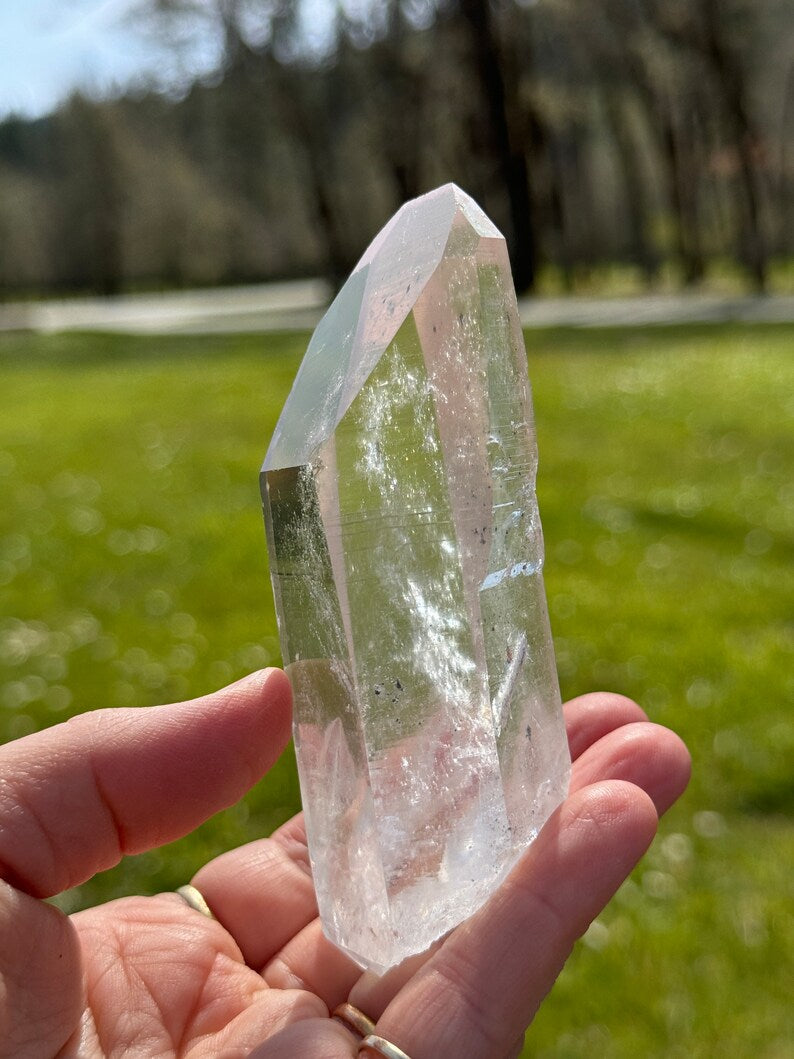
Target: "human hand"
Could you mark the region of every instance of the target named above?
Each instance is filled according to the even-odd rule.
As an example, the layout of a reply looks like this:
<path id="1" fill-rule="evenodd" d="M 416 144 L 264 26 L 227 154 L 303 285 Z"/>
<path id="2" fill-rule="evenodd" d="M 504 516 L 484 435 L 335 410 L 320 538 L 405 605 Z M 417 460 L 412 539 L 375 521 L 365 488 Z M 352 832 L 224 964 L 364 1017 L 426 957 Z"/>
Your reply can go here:
<path id="1" fill-rule="evenodd" d="M 170 842 L 240 797 L 272 764 L 289 737 L 290 694 L 285 675 L 272 669 L 194 702 L 143 710 L 98 711 L 0 748 L 0 1005 L 0 1055 L 23 1057 L 120 1055 L 255 1056 L 259 1059 L 352 1059 L 359 1041 L 328 1013 L 345 1000 L 377 1019 L 377 1031 L 416 1058 L 500 1059 L 519 1053 L 524 1030 L 559 972 L 575 940 L 606 903 L 650 843 L 658 817 L 683 790 L 689 774 L 689 755 L 675 735 L 648 722 L 639 707 L 618 696 L 589 694 L 565 706 L 574 765 L 570 796 L 486 907 L 426 953 L 379 979 L 359 968 L 324 938 L 319 925 L 300 815 L 271 836 L 222 855 L 202 868 L 194 879 L 217 919 L 199 915 L 176 894 L 126 898 L 68 917 L 39 899 L 77 884 L 129 854 Z"/>

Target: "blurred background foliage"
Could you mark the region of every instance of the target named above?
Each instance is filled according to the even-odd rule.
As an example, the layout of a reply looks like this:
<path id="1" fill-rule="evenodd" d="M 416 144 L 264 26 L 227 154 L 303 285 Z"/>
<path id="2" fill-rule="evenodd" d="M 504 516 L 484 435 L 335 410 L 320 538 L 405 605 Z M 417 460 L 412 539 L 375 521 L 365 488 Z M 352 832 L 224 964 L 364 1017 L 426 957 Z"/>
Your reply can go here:
<path id="1" fill-rule="evenodd" d="M 675 1057 L 788 1059 L 794 1034 L 790 989 L 794 974 L 794 716 L 794 483 L 794 364 L 789 327 L 696 326 L 671 328 L 559 329 L 527 333 L 540 447 L 539 499 L 547 544 L 546 582 L 563 693 L 568 697 L 601 687 L 623 692 L 643 704 L 652 719 L 679 731 L 694 755 L 690 790 L 666 819 L 652 850 L 582 941 L 527 1038 L 527 1055 L 549 1057 Z M 202 694 L 280 658 L 255 473 L 309 337 L 304 334 L 190 337 L 0 335 L 4 404 L 0 438 L 0 739 L 18 738 L 90 707 L 148 705 Z M 299 795 L 290 751 L 241 803 L 174 845 L 126 861 L 59 899 L 68 910 L 129 893 L 151 893 L 181 885 L 208 857 L 269 832 L 298 808 Z"/>
<path id="2" fill-rule="evenodd" d="M 794 236 L 794 7 L 789 0 L 329 0 L 138 0 L 128 17 L 137 30 L 171 41 L 177 51 L 193 33 L 213 31 L 222 43 L 217 70 L 171 96 L 138 85 L 103 100 L 75 94 L 53 114 L 36 120 L 9 118 L 0 124 L 0 294 L 19 296 L 47 290 L 117 292 L 123 289 L 233 283 L 301 275 L 344 276 L 372 235 L 402 201 L 453 177 L 492 214 L 509 239 L 518 289 L 583 290 L 609 279 L 616 264 L 631 284 L 696 284 L 706 280 L 757 289 L 791 287 Z"/>

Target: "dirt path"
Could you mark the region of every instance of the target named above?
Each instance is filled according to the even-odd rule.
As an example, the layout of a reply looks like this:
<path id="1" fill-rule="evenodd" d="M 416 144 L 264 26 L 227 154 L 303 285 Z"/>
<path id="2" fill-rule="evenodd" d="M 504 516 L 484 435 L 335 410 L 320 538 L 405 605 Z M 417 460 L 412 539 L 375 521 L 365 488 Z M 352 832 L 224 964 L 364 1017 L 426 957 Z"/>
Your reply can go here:
<path id="1" fill-rule="evenodd" d="M 29 330 L 45 333 L 80 330 L 159 334 L 171 333 L 250 332 L 313 328 L 320 318 L 330 295 L 330 287 L 320 279 L 254 286 L 161 294 L 131 295 L 110 299 L 90 298 L 0 305 L 0 331 Z M 519 308 L 524 327 L 569 326 L 579 327 L 661 325 L 707 322 L 794 322 L 794 295 L 728 297 L 706 294 L 663 294 L 621 298 L 587 298 L 581 297 L 520 299 Z"/>

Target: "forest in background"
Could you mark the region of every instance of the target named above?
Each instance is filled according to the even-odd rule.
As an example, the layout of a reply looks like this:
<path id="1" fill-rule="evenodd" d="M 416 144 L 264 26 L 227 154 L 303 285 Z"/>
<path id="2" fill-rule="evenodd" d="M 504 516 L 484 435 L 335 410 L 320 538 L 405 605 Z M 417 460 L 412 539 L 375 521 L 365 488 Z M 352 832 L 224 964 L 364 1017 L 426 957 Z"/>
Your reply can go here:
<path id="1" fill-rule="evenodd" d="M 337 5 L 332 35 L 321 49 L 309 47 L 295 0 L 141 0 L 136 18 L 177 44 L 196 18 L 209 19 L 223 42 L 223 59 L 214 75 L 194 83 L 178 97 L 141 84 L 109 99 L 74 94 L 52 114 L 37 121 L 11 117 L 0 123 L 0 298 L 85 290 L 106 294 L 135 289 L 240 283 L 312 275 L 342 279 L 380 226 L 403 200 L 452 179 L 475 197 L 507 234 L 518 289 L 531 291 L 541 273 L 571 291 L 605 266 L 626 265 L 646 283 L 699 284 L 714 268 L 734 267 L 749 289 L 764 290 L 774 269 L 794 257 L 794 0 L 375 0 Z"/>

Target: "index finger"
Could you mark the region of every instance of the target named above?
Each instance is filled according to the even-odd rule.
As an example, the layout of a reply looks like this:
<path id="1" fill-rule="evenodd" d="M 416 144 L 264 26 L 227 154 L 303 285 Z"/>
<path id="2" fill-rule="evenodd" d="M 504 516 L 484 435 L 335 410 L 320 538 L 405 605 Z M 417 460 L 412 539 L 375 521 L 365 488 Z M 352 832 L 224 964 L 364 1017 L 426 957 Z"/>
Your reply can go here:
<path id="1" fill-rule="evenodd" d="M 280 670 L 265 670 L 211 695 L 179 704 L 149 708 L 98 710 L 0 748 L 0 877 L 36 897 L 51 896 L 117 863 L 122 856 L 153 848 L 188 833 L 214 813 L 236 802 L 271 766 L 289 738 L 290 692 L 288 680 Z"/>

